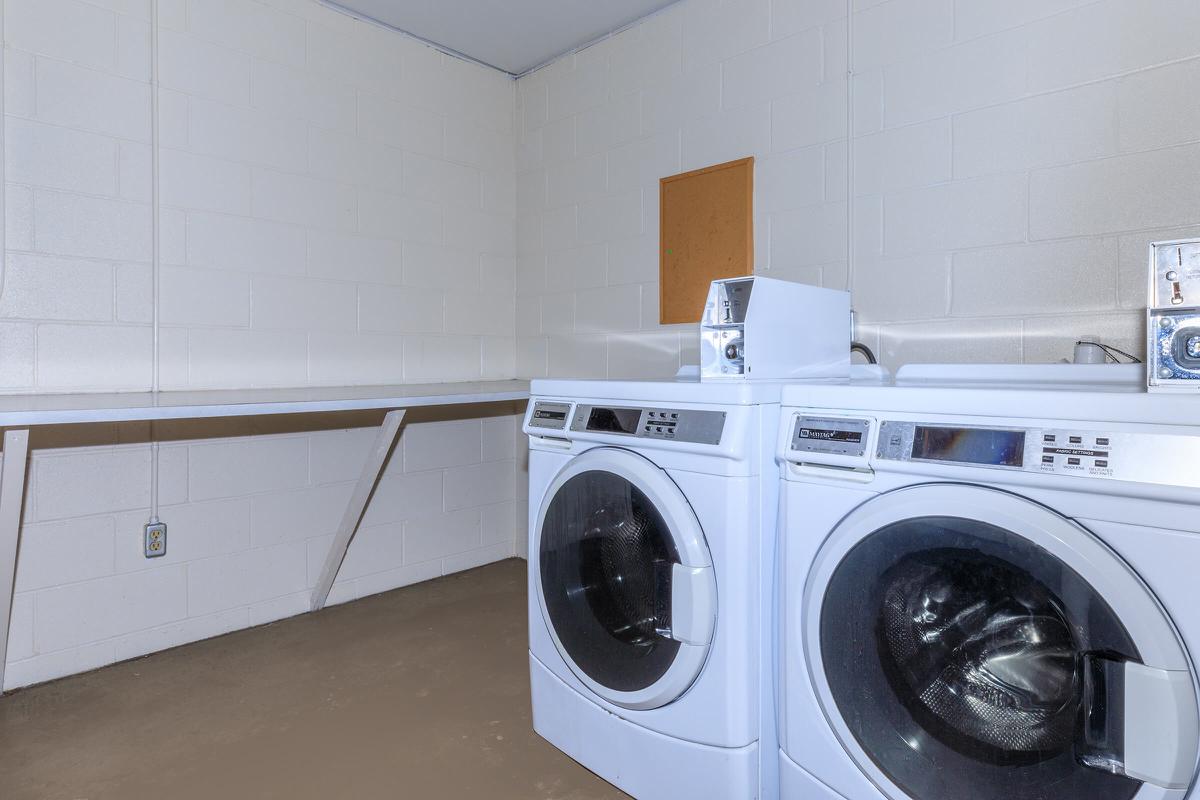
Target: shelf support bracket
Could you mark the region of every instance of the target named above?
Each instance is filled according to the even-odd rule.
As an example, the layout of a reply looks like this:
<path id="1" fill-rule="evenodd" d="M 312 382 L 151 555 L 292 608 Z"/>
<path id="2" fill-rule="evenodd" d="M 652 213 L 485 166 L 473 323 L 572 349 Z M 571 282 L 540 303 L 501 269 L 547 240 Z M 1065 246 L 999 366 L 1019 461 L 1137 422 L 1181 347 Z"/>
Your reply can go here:
<path id="1" fill-rule="evenodd" d="M 3 689 L 15 585 L 18 546 L 27 468 L 29 429 L 11 429 L 4 432 L 3 443 L 3 460 L 0 466 L 0 693 Z"/>
<path id="2" fill-rule="evenodd" d="M 312 611 L 322 610 L 350 544 L 360 524 L 369 500 L 381 476 L 390 454 L 398 438 L 405 409 L 388 411 L 370 451 L 327 556 L 319 579 L 311 598 Z"/>

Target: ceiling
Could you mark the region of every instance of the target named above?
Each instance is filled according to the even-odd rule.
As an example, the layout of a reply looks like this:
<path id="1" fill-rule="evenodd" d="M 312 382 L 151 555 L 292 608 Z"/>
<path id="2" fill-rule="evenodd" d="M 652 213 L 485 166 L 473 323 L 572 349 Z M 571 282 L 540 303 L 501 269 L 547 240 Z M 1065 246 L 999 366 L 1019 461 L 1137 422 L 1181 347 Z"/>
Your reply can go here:
<path id="1" fill-rule="evenodd" d="M 623 27 L 674 2 L 670 0 L 338 0 L 329 3 L 413 35 L 431 43 L 514 75 L 519 75 Z"/>

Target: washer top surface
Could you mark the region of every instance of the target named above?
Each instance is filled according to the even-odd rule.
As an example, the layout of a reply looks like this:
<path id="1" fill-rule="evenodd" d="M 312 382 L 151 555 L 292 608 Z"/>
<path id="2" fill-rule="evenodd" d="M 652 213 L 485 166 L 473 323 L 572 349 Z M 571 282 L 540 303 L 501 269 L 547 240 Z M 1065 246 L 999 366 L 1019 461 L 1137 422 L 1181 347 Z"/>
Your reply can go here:
<path id="1" fill-rule="evenodd" d="M 609 380 L 563 379 L 538 379 L 531 383 L 531 394 L 536 397 L 551 397 L 569 399 L 596 399 L 629 401 L 706 403 L 722 405 L 754 405 L 779 403 L 784 382 L 706 383 L 695 381 Z"/>
<path id="2" fill-rule="evenodd" d="M 1143 364 L 1079 364 L 1067 363 L 1045 364 L 1014 364 L 994 363 L 972 364 L 927 364 L 917 363 L 903 366 L 896 372 L 895 383 L 899 385 L 932 385 L 966 387 L 984 385 L 1014 388 L 1044 389 L 1053 386 L 1073 386 L 1100 391 L 1129 392 L 1143 392 L 1145 388 L 1145 373 Z"/>
<path id="3" fill-rule="evenodd" d="M 916 412 L 981 416 L 1042 418 L 1119 423 L 1186 424 L 1195 422 L 1199 408 L 1195 398 L 1186 395 L 1154 394 L 1131 389 L 1127 384 L 1089 384 L 1067 383 L 1026 384 L 986 383 L 956 384 L 910 383 L 886 386 L 849 383 L 835 386 L 791 385 L 783 390 L 781 401 L 784 406 L 843 409 L 848 412 Z"/>
<path id="4" fill-rule="evenodd" d="M 688 373 L 681 372 L 681 377 L 671 380 L 536 379 L 531 382 L 531 394 L 537 397 L 555 397 L 567 399 L 597 399 L 654 402 L 677 402 L 748 406 L 779 403 L 785 387 L 795 384 L 789 381 L 712 381 L 702 382 Z M 882 385 L 890 382 L 890 377 L 883 368 L 859 366 L 853 370 L 853 385 Z M 826 386 L 850 385 L 850 381 L 835 379 L 814 379 L 801 385 Z"/>

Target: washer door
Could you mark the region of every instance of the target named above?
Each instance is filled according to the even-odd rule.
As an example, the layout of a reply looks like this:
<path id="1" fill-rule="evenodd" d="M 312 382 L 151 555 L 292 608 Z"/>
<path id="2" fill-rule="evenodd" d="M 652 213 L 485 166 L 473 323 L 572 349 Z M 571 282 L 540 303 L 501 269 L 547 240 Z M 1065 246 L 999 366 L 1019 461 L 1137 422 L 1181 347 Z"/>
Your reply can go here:
<path id="1" fill-rule="evenodd" d="M 1190 665 L 1178 636 L 1147 588 L 1118 556 L 1077 524 L 1025 498 L 985 488 L 943 484 L 902 489 L 870 500 L 843 520 L 819 552 L 805 592 L 805 645 L 817 695 L 848 753 L 888 796 L 916 800 L 1127 800 L 1149 786 L 1147 796 L 1162 797 L 1191 784 L 1198 751 L 1196 698 Z"/>
<path id="2" fill-rule="evenodd" d="M 553 480 L 539 513 L 535 541 L 538 595 L 542 613 L 561 656 L 578 678 L 603 699 L 630 709 L 649 709 L 668 704 L 686 692 L 699 674 L 711 645 L 716 615 L 716 586 L 710 552 L 691 506 L 667 473 L 640 455 L 614 448 L 597 448 L 574 458 Z"/>

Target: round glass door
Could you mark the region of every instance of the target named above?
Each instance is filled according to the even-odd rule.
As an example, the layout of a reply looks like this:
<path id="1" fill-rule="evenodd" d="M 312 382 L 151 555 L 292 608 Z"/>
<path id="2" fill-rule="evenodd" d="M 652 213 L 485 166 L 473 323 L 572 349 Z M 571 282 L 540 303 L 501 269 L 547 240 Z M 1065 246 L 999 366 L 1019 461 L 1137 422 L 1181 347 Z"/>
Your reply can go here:
<path id="1" fill-rule="evenodd" d="M 1102 591 L 1048 547 L 1057 534 L 1090 536 L 1083 529 L 1043 508 L 1003 493 L 962 487 L 985 504 L 957 504 L 952 513 L 885 514 L 859 530 L 826 574 L 816 631 L 823 684 L 855 746 L 886 779 L 912 800 L 1129 800 L 1145 785 L 1125 772 L 1125 665 L 1142 663 L 1143 653 Z M 987 514 L 988 502 L 1020 512 Z M 1125 567 L 1114 554 L 1108 552 L 1114 566 Z M 919 501 L 907 510 L 921 511 Z"/>
<path id="2" fill-rule="evenodd" d="M 541 605 L 560 653 L 579 678 L 607 700 L 632 708 L 656 707 L 682 694 L 698 673 L 712 630 L 698 637 L 687 629 L 694 615 L 679 619 L 676 606 L 716 606 L 711 564 L 694 513 L 668 475 L 638 455 L 613 449 L 602 449 L 579 456 L 556 478 L 539 518 L 537 552 Z"/>
<path id="3" fill-rule="evenodd" d="M 642 690 L 660 680 L 674 660 L 680 643 L 662 634 L 670 629 L 668 594 L 671 568 L 680 559 L 662 515 L 636 486 L 614 473 L 596 470 L 582 473 L 569 479 L 550 502 L 539 552 L 542 586 L 551 623 L 574 663 L 595 681 L 615 690 L 626 692 Z"/>

